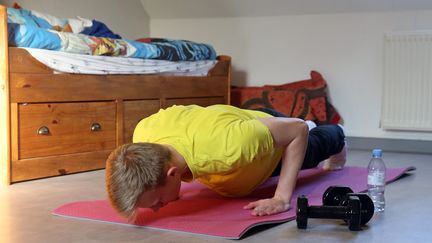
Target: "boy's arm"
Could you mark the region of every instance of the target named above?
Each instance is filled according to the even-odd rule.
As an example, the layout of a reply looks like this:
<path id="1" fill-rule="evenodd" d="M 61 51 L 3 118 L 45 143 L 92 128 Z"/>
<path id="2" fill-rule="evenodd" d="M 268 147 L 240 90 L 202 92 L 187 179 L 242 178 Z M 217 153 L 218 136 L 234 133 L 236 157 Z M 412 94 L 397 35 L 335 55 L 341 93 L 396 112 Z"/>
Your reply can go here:
<path id="1" fill-rule="evenodd" d="M 265 124 L 269 128 L 274 140 L 274 147 L 284 147 L 281 171 L 277 187 L 273 198 L 260 200 L 250 203 L 243 208 L 248 209 L 253 209 L 251 215 L 259 216 L 275 214 L 286 211 L 290 208 L 290 202 L 295 186 L 298 174 L 303 162 L 306 150 L 308 138 L 308 126 L 303 120 L 294 118 L 275 118 L 260 118 L 259 120 Z"/>

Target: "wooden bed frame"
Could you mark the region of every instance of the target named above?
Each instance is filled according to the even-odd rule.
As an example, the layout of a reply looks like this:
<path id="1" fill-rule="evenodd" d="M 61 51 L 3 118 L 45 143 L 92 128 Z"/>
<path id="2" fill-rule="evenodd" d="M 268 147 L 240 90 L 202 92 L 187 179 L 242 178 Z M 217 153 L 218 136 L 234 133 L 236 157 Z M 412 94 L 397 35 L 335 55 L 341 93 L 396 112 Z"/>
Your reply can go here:
<path id="1" fill-rule="evenodd" d="M 144 75 L 92 75 L 70 74 L 54 74 L 53 70 L 37 61 L 26 50 L 7 46 L 7 15 L 6 8 L 0 5 L 0 86 L 1 90 L 0 139 L 0 176 L 1 184 L 10 184 L 15 182 L 104 168 L 107 155 L 117 146 L 131 141 L 133 130 L 139 120 L 156 112 L 160 109 L 176 104 L 197 104 L 205 106 L 218 103 L 230 104 L 230 80 L 231 58 L 227 56 L 218 56 L 219 61 L 206 77 L 191 77 Z"/>

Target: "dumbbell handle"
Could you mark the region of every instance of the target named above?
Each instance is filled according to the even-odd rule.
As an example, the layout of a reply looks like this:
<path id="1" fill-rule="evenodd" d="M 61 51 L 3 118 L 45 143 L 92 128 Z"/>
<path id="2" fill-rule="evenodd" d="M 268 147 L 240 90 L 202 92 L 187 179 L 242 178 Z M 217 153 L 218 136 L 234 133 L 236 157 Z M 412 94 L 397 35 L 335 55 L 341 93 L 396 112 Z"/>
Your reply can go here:
<path id="1" fill-rule="evenodd" d="M 308 217 L 311 218 L 322 218 L 341 219 L 345 219 L 349 218 L 347 208 L 346 206 L 309 206 L 308 209 Z"/>

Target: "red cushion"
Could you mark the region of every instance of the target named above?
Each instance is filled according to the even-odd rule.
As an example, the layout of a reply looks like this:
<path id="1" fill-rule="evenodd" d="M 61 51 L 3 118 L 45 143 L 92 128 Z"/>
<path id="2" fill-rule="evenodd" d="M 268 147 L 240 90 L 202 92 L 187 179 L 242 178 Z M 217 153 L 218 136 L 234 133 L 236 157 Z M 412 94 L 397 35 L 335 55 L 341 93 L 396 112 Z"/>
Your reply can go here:
<path id="1" fill-rule="evenodd" d="M 232 87 L 231 92 L 231 104 L 235 106 L 247 109 L 251 109 L 263 107 L 270 108 L 281 112 L 287 116 L 300 118 L 306 120 L 312 120 L 319 124 L 335 124 L 343 122 L 340 115 L 329 101 L 326 90 L 327 86 L 326 82 L 320 73 L 312 70 L 310 79 L 287 83 L 280 85 L 266 85 L 259 87 Z"/>

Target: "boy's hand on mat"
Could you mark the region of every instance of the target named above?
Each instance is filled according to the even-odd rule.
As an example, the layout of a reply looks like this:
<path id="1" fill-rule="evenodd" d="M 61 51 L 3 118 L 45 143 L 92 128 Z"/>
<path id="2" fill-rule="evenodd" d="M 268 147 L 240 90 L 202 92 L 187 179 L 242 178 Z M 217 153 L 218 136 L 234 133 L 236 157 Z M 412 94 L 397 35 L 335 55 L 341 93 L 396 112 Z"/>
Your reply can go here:
<path id="1" fill-rule="evenodd" d="M 268 199 L 264 199 L 252 202 L 245 206 L 244 205 L 244 209 L 252 209 L 251 215 L 255 216 L 260 216 L 271 215 L 279 213 L 286 211 L 290 209 L 290 204 L 285 202 L 281 199 L 275 197 Z"/>

